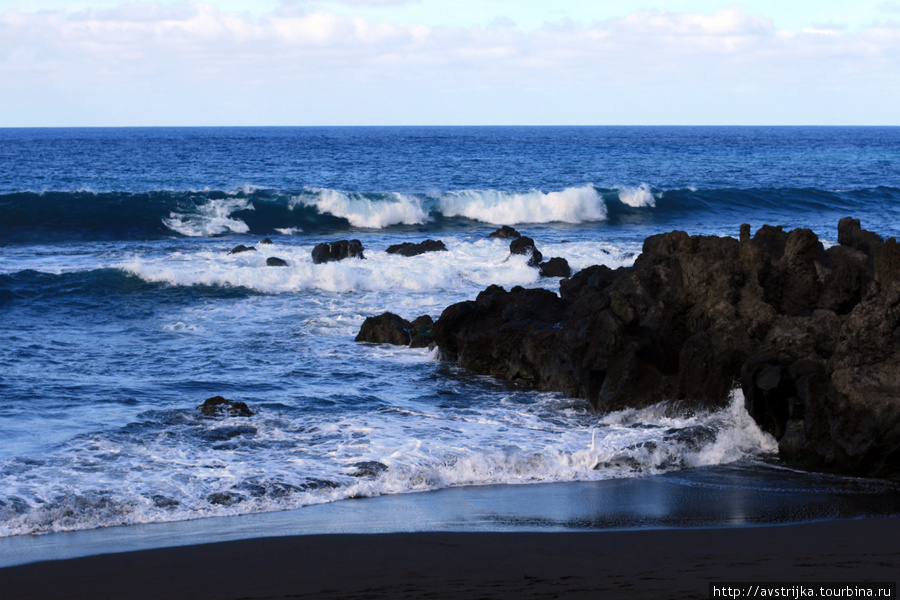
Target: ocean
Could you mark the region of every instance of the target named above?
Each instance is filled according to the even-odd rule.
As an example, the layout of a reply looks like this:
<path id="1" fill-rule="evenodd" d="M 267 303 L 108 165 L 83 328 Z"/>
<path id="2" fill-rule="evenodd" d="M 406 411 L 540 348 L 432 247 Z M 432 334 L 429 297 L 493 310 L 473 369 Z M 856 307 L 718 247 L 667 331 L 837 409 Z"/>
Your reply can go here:
<path id="1" fill-rule="evenodd" d="M 777 464 L 775 440 L 759 431 L 744 410 L 739 390 L 725 410 L 672 415 L 662 406 L 597 415 L 585 401 L 477 376 L 441 359 L 437 351 L 354 342 L 363 319 L 389 310 L 410 320 L 425 313 L 435 318 L 451 303 L 471 299 L 489 285 L 559 288 L 559 278 L 543 278 L 519 256 L 509 256 L 508 241 L 487 236 L 500 225 L 511 225 L 534 240 L 545 257 L 564 257 L 575 271 L 594 264 L 630 266 L 648 235 L 679 229 L 695 234 L 737 236 L 742 223 L 812 228 L 826 244 L 836 244 L 838 219 L 851 215 L 885 238 L 900 236 L 900 127 L 286 127 L 231 128 L 0 129 L 0 537 L 268 513 L 368 498 L 478 486 L 637 480 L 698 473 L 691 484 L 714 489 L 739 468 L 742 482 L 765 479 L 767 488 L 827 489 L 881 497 L 897 489 L 838 477 L 810 480 Z M 313 265 L 313 246 L 338 239 L 360 239 L 366 258 Z M 215 395 L 248 404 L 251 417 L 206 417 L 196 407 Z M 384 252 L 390 244 L 442 239 L 448 250 L 409 258 Z M 284 259 L 288 267 L 266 267 L 269 256 Z M 229 253 L 238 244 L 257 247 L 255 252 Z M 852 503 L 851 516 L 866 513 L 865 503 Z"/>

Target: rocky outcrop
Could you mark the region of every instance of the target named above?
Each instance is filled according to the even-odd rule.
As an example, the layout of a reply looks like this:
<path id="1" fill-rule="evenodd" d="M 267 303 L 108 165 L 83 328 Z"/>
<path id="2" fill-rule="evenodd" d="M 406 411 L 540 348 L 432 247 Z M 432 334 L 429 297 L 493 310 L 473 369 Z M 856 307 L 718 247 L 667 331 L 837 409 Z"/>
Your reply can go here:
<path id="1" fill-rule="evenodd" d="M 339 261 L 348 258 L 357 258 L 364 259 L 362 243 L 358 240 L 340 240 L 335 242 L 323 243 L 316 245 L 312 251 L 312 259 L 314 264 L 319 264 L 334 261 Z"/>
<path id="2" fill-rule="evenodd" d="M 270 238 L 266 237 L 261 240 L 260 240 L 259 244 L 266 245 L 273 244 L 272 240 Z"/>
<path id="3" fill-rule="evenodd" d="M 516 238 L 520 237 L 520 233 L 512 227 L 507 225 L 504 225 L 487 236 L 490 238 Z"/>
<path id="4" fill-rule="evenodd" d="M 359 342 L 382 343 L 414 347 L 412 348 L 428 347 L 433 344 L 432 332 L 434 321 L 429 315 L 420 316 L 411 322 L 393 313 L 386 312 L 378 316 L 366 318 L 355 340 Z"/>
<path id="5" fill-rule="evenodd" d="M 760 425 L 779 439 L 780 455 L 793 464 L 863 475 L 900 477 L 900 246 L 862 229 L 855 219 L 842 219 L 839 228 L 839 245 L 826 250 L 811 230 L 764 226 L 751 237 L 749 225 L 741 226 L 740 239 L 694 236 L 679 231 L 648 237 L 633 267 L 614 269 L 592 266 L 561 282 L 559 295 L 542 289 L 488 287 L 473 301 L 448 306 L 434 325 L 433 337 L 445 357 L 475 371 L 588 400 L 600 411 L 641 407 L 667 400 L 686 408 L 723 406 L 735 385 L 741 385 L 749 412 Z"/>
<path id="6" fill-rule="evenodd" d="M 389 246 L 385 252 L 392 254 L 399 254 L 403 256 L 410 257 L 420 255 L 427 252 L 444 251 L 448 251 L 442 240 L 436 240 L 428 239 L 419 243 L 402 242 L 404 243 Z"/>
<path id="7" fill-rule="evenodd" d="M 233 416 L 248 417 L 254 414 L 244 402 L 237 402 L 228 400 L 221 396 L 215 396 L 207 399 L 202 405 L 196 407 L 204 416 Z"/>
<path id="8" fill-rule="evenodd" d="M 266 261 L 266 265 L 270 267 L 284 267 L 289 265 L 285 260 L 278 257 L 269 257 Z"/>
<path id="9" fill-rule="evenodd" d="M 256 248 L 253 246 L 246 246 L 242 244 L 239 244 L 232 249 L 228 254 L 236 254 L 249 251 L 256 251 Z"/>
<path id="10" fill-rule="evenodd" d="M 537 248 L 533 239 L 526 236 L 521 236 L 516 238 L 510 243 L 509 250 L 511 254 L 522 255 L 528 257 L 528 265 L 536 267 L 542 262 L 543 256 Z"/>
<path id="11" fill-rule="evenodd" d="M 568 263 L 564 258 L 555 257 L 541 263 L 539 266 L 540 273 L 542 277 L 559 277 L 568 278 L 571 274 L 571 269 Z"/>

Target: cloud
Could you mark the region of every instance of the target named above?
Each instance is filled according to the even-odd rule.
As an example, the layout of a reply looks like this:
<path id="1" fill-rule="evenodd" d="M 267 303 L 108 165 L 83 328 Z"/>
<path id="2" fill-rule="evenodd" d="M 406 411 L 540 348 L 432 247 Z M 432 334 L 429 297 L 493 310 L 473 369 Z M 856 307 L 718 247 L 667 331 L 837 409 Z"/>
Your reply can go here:
<path id="1" fill-rule="evenodd" d="M 639 11 L 620 20 L 619 24 L 628 30 L 653 35 L 696 38 L 701 37 L 725 37 L 768 36 L 774 32 L 774 26 L 771 20 L 758 15 L 747 15 L 736 6 L 721 9 L 712 13 L 671 13 L 667 11 Z"/>
<path id="2" fill-rule="evenodd" d="M 330 1 L 352 6 L 394 6 L 403 5 L 422 2 L 420 0 L 332 0 Z"/>
<path id="3" fill-rule="evenodd" d="M 473 121 L 473 115 L 497 120 L 517 115 L 545 115 L 548 107 L 573 111 L 582 121 L 594 105 L 675 115 L 676 104 L 703 94 L 709 104 L 744 96 L 798 98 L 807 92 L 819 103 L 830 93 L 836 100 L 850 88 L 900 101 L 890 82 L 900 70 L 900 30 L 882 25 L 854 32 L 825 27 L 801 31 L 778 30 L 771 20 L 731 7 L 708 13 L 637 12 L 622 18 L 586 24 L 568 20 L 525 31 L 508 19 L 499 19 L 487 27 L 429 27 L 421 24 L 387 23 L 310 8 L 257 15 L 224 11 L 202 3 L 185 2 L 176 4 L 133 3 L 100 12 L 0 12 L 0 78 L 7 82 L 3 113 L 23 120 L 35 106 L 57 107 L 49 98 L 63 95 L 69 99 L 70 114 L 106 104 L 112 108 L 95 112 L 127 119 L 160 111 L 183 120 L 198 118 L 234 119 L 237 110 L 246 120 L 261 115 L 279 119 L 364 121 L 432 114 L 436 122 Z M 593 117 L 603 123 L 605 112 Z"/>
<path id="4" fill-rule="evenodd" d="M 394 7 L 421 3 L 421 0 L 280 0 L 278 8 L 274 11 L 276 14 L 289 15 L 303 14 L 316 11 L 321 10 L 323 6 L 334 5 L 342 5 L 347 7 L 364 8 Z"/>

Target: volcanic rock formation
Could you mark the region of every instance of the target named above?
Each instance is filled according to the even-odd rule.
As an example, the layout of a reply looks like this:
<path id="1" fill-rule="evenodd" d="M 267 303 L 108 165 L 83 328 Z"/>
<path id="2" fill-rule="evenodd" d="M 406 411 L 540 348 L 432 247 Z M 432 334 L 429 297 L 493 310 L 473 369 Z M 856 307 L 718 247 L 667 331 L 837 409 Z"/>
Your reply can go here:
<path id="1" fill-rule="evenodd" d="M 900 245 L 861 228 L 858 219 L 844 218 L 839 223 L 839 245 L 826 249 L 811 230 L 764 226 L 751 238 L 749 225 L 741 226 L 740 239 L 696 236 L 679 231 L 649 237 L 633 266 L 613 270 L 601 265 L 588 268 L 561 282 L 559 295 L 545 289 L 488 287 L 474 300 L 448 306 L 433 327 L 433 336 L 444 357 L 476 372 L 588 399 L 600 412 L 670 401 L 684 409 L 723 406 L 734 386 L 741 385 L 749 414 L 778 439 L 781 457 L 793 464 L 863 475 L 900 477 Z"/>

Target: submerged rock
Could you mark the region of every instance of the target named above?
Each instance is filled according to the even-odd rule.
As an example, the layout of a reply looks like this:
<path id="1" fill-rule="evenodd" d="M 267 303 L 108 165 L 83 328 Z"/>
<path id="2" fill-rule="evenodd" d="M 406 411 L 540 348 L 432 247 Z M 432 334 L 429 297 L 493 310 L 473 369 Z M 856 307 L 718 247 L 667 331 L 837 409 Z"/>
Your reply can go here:
<path id="1" fill-rule="evenodd" d="M 269 257 L 266 261 L 266 265 L 270 267 L 281 267 L 288 266 L 288 263 L 283 259 L 276 257 Z"/>
<path id="2" fill-rule="evenodd" d="M 374 477 L 388 470 L 388 466 L 378 461 L 362 461 L 364 462 L 359 462 L 352 465 L 356 470 L 349 475 L 353 477 Z"/>
<path id="3" fill-rule="evenodd" d="M 236 254 L 249 251 L 256 251 L 256 248 L 252 246 L 247 246 L 240 244 L 232 249 L 228 254 Z"/>
<path id="4" fill-rule="evenodd" d="M 197 407 L 205 416 L 215 416 L 228 415 L 233 416 L 248 417 L 254 414 L 244 402 L 236 402 L 228 400 L 221 396 L 215 396 L 208 399 L 201 405 Z"/>
<path id="5" fill-rule="evenodd" d="M 414 243 L 406 242 L 390 246 L 386 250 L 387 253 L 396 254 L 409 257 L 420 255 L 427 252 L 444 251 L 448 251 L 442 240 L 436 240 L 428 239 L 419 243 Z"/>
<path id="6" fill-rule="evenodd" d="M 763 226 L 751 238 L 749 225 L 741 228 L 740 239 L 694 236 L 679 231 L 648 237 L 633 266 L 614 270 L 601 265 L 590 267 L 561 282 L 559 296 L 546 290 L 490 286 L 473 300 L 445 308 L 432 331 L 443 356 L 473 371 L 587 399 L 600 411 L 645 407 L 661 401 L 674 401 L 686 410 L 725 406 L 735 382 L 740 382 L 750 416 L 778 439 L 781 456 L 791 463 L 861 475 L 900 476 L 900 245 L 861 229 L 857 220 L 843 219 L 839 228 L 840 246 L 826 250 L 811 230 Z M 532 239 L 519 241 L 526 254 L 533 246 Z"/>
<path id="7" fill-rule="evenodd" d="M 229 506 L 240 503 L 245 499 L 243 495 L 229 491 L 224 492 L 219 492 L 211 494 L 207 496 L 207 501 L 211 504 L 223 506 Z"/>
<path id="8" fill-rule="evenodd" d="M 334 261 L 339 261 L 348 258 L 357 258 L 364 259 L 362 243 L 358 240 L 340 240 L 335 242 L 323 243 L 316 245 L 312 251 L 313 264 L 319 264 Z"/>
<path id="9" fill-rule="evenodd" d="M 270 238 L 266 237 L 261 240 L 260 240 L 259 244 L 267 245 L 269 244 L 273 244 L 272 240 Z"/>
<path id="10" fill-rule="evenodd" d="M 150 497 L 156 507 L 161 508 L 173 508 L 181 504 L 176 500 L 160 494 L 156 494 Z"/>

